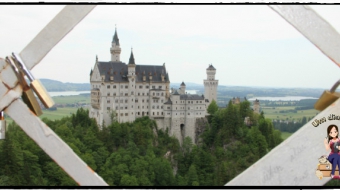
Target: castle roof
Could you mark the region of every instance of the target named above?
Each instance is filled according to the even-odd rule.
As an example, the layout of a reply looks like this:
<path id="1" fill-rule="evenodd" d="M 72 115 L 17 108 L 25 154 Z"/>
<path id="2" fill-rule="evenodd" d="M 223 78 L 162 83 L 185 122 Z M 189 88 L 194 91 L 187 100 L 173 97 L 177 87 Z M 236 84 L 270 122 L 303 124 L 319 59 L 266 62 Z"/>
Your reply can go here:
<path id="1" fill-rule="evenodd" d="M 204 96 L 202 96 L 204 95 L 200 96 L 196 94 L 191 94 L 193 95 L 189 94 L 182 94 L 184 95 L 180 95 L 180 100 L 204 100 Z"/>
<path id="2" fill-rule="evenodd" d="M 98 67 L 100 75 L 104 75 L 105 77 L 105 82 L 110 82 L 110 76 L 114 76 L 114 82 L 128 82 L 128 77 L 127 79 L 128 71 L 128 65 L 122 62 L 116 62 L 118 61 L 113 62 L 112 61 L 108 62 L 98 62 Z M 151 75 L 152 77 L 151 81 L 154 82 L 162 82 L 161 74 L 162 75 L 163 73 L 164 77 L 164 82 L 170 82 L 169 79 L 168 73 L 166 72 L 166 68 L 162 65 L 159 66 L 155 65 L 136 65 L 135 69 L 136 75 L 136 82 L 143 82 L 143 76 L 147 76 L 144 78 L 146 78 L 145 82 L 150 82 L 149 76 Z"/>
<path id="3" fill-rule="evenodd" d="M 184 82 L 182 80 L 181 86 L 186 86 Z"/>
<path id="4" fill-rule="evenodd" d="M 115 28 L 115 32 L 112 42 L 113 42 L 117 43 L 115 44 L 119 46 L 120 44 L 119 43 L 118 34 L 117 36 L 117 31 Z"/>
<path id="5" fill-rule="evenodd" d="M 174 91 L 173 95 L 179 95 L 178 91 L 176 89 L 175 92 Z"/>
<path id="6" fill-rule="evenodd" d="M 211 63 L 207 69 L 208 70 L 216 70 L 212 65 Z"/>
<path id="7" fill-rule="evenodd" d="M 172 104 L 172 102 L 170 98 L 168 98 L 168 101 L 163 104 Z"/>

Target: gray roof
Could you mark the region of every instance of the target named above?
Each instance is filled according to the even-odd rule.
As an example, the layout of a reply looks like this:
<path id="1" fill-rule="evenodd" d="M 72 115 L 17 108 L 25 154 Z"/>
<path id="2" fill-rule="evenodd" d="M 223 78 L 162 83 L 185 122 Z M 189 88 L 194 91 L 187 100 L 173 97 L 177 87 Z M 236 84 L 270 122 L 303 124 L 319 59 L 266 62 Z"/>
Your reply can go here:
<path id="1" fill-rule="evenodd" d="M 105 75 L 105 82 L 110 82 L 110 76 L 113 75 L 114 77 L 114 82 L 128 82 L 127 74 L 128 74 L 128 65 L 122 62 L 113 62 L 109 61 L 111 62 L 98 62 L 98 67 L 100 74 L 101 75 Z M 166 71 L 166 67 L 162 65 L 158 66 L 154 65 L 136 65 L 135 69 L 136 73 L 136 82 L 143 82 L 143 75 L 146 76 L 146 82 L 150 82 L 149 77 L 151 74 L 152 76 L 152 82 L 162 82 L 161 74 L 163 74 L 165 78 L 164 79 L 165 82 L 170 82 L 169 79 L 168 73 Z"/>
<path id="2" fill-rule="evenodd" d="M 184 82 L 182 80 L 181 86 L 186 86 Z"/>
<path id="3" fill-rule="evenodd" d="M 174 91 L 173 95 L 180 95 L 176 89 L 175 92 Z"/>
<path id="4" fill-rule="evenodd" d="M 115 44 L 119 46 L 120 44 L 119 43 L 118 34 L 117 36 L 117 31 L 115 28 L 115 32 L 112 42 L 113 42 L 117 43 Z"/>
<path id="5" fill-rule="evenodd" d="M 190 95 L 192 94 L 183 94 L 185 95 L 180 95 L 180 100 L 204 100 L 204 96 L 202 96 L 204 95 L 200 96 L 196 94 Z"/>
<path id="6" fill-rule="evenodd" d="M 172 102 L 170 98 L 168 98 L 168 101 L 163 104 L 172 104 Z"/>
<path id="7" fill-rule="evenodd" d="M 208 70 L 216 70 L 212 65 L 211 63 L 207 69 Z"/>

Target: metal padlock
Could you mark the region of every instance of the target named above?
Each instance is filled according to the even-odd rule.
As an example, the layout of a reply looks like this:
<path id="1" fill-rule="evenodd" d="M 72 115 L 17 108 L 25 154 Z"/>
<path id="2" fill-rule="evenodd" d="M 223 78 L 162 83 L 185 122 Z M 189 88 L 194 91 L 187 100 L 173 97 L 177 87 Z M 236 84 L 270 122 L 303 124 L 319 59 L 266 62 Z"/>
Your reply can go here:
<path id="1" fill-rule="evenodd" d="M 21 84 L 22 88 L 23 88 L 22 99 L 27 106 L 28 106 L 30 110 L 38 116 L 42 115 L 42 111 L 40 106 L 33 92 L 28 85 L 23 75 L 23 73 L 18 70 L 14 62 L 11 57 L 6 57 L 6 61 L 11 65 L 13 69 L 16 74 L 20 84 Z"/>
<path id="2" fill-rule="evenodd" d="M 54 101 L 53 100 L 49 95 L 47 91 L 40 81 L 40 80 L 34 78 L 23 62 L 18 54 L 12 53 L 13 56 L 17 65 L 21 71 L 25 73 L 27 77 L 30 81 L 30 86 L 34 91 L 39 98 L 40 100 L 46 108 L 50 108 L 54 105 Z"/>
<path id="3" fill-rule="evenodd" d="M 336 92 L 335 91 L 340 84 L 340 80 L 333 85 L 333 86 L 330 91 L 326 90 L 323 93 L 316 103 L 315 102 L 314 108 L 317 110 L 321 111 L 328 107 L 330 105 L 334 102 L 340 97 L 340 93 Z"/>
<path id="4" fill-rule="evenodd" d="M 4 113 L 2 110 L 0 113 L 0 140 L 1 140 L 5 139 L 6 129 L 6 122 L 4 118 Z"/>

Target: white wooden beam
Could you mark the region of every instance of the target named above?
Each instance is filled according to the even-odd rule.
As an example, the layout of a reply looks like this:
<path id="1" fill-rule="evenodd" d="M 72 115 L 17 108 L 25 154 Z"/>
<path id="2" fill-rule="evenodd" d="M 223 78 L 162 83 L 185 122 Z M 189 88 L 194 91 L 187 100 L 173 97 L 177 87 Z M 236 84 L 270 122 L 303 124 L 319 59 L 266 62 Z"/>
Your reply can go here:
<path id="1" fill-rule="evenodd" d="M 327 135 L 327 127 L 331 124 L 335 124 L 340 128 L 340 120 L 329 120 L 328 115 L 333 114 L 340 116 L 340 99 L 339 99 L 323 111 L 280 144 L 262 158 L 236 177 L 226 184 L 227 186 L 231 185 L 235 186 L 240 185 L 291 185 L 319 185 L 317 186 L 323 185 L 329 181 L 330 177 L 325 177 L 320 180 L 315 174 L 318 163 L 318 158 L 322 155 L 328 155 L 329 153 L 324 146 L 324 140 Z M 317 119 L 323 118 L 324 116 L 327 121 L 315 127 L 311 124 Z"/>

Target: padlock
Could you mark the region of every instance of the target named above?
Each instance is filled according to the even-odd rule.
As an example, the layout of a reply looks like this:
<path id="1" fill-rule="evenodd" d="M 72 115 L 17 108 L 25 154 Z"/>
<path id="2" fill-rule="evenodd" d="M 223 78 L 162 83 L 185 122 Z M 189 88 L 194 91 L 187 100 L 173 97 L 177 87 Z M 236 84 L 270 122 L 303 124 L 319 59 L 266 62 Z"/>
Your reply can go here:
<path id="1" fill-rule="evenodd" d="M 4 113 L 2 110 L 0 113 L 0 140 L 1 140 L 5 139 L 6 131 L 6 122 L 4 118 Z"/>
<path id="2" fill-rule="evenodd" d="M 330 105 L 334 102 L 340 97 L 340 93 L 336 92 L 335 91 L 340 84 L 340 80 L 333 85 L 333 86 L 330 91 L 326 90 L 325 90 L 321 96 L 317 101 L 314 106 L 315 109 L 321 111 L 328 107 Z"/>
<path id="3" fill-rule="evenodd" d="M 27 77 L 30 81 L 30 86 L 43 104 L 46 108 L 50 108 L 54 105 L 54 101 L 53 100 L 49 95 L 47 91 L 40 81 L 40 80 L 34 78 L 23 62 L 18 54 L 14 53 L 12 53 L 13 57 L 15 60 L 15 62 L 20 70 L 25 73 Z"/>
<path id="4" fill-rule="evenodd" d="M 16 74 L 20 84 L 21 84 L 22 88 L 23 88 L 22 99 L 27 106 L 28 106 L 30 110 L 38 116 L 42 115 L 42 111 L 40 106 L 33 92 L 28 85 L 24 77 L 23 73 L 18 70 L 14 62 L 11 57 L 6 57 L 6 61 L 11 65 L 13 69 Z"/>

